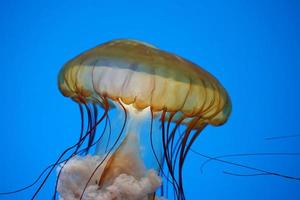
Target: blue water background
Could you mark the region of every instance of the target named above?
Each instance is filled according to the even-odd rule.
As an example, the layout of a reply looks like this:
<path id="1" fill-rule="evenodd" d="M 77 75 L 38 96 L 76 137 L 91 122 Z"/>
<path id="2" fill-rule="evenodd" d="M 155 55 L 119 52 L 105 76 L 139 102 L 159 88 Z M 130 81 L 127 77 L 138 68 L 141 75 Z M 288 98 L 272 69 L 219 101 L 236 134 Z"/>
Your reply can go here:
<path id="1" fill-rule="evenodd" d="M 0 136 L 0 191 L 11 190 L 30 183 L 47 164 L 53 162 L 63 150 L 77 140 L 80 128 L 79 110 L 75 103 L 61 95 L 57 86 L 57 75 L 63 63 L 85 50 L 106 41 L 117 38 L 132 38 L 145 41 L 182 56 L 202 66 L 217 77 L 228 91 L 232 99 L 233 111 L 229 121 L 223 127 L 208 127 L 198 139 L 192 148 L 204 154 L 213 156 L 237 153 L 300 152 L 300 137 L 291 137 L 284 139 L 265 140 L 269 137 L 300 134 L 299 114 L 300 110 L 300 79 L 300 1 L 257 0 L 253 1 L 194 1 L 190 0 L 180 1 L 95 1 L 64 1 L 13 0 L 0 2 L 0 83 L 1 87 L 0 102 Z M 300 181 L 272 176 L 238 177 L 222 173 L 224 171 L 246 174 L 252 174 L 257 172 L 214 161 L 209 163 L 201 174 L 200 165 L 205 159 L 190 152 L 184 171 L 187 200 L 248 200 L 284 199 L 295 200 L 300 199 Z M 226 160 L 300 178 L 300 156 L 248 156 L 224 158 Z M 37 199 L 51 199 L 54 182 L 53 175 Z M 0 196 L 0 199 L 29 199 L 33 189 L 13 196 Z"/>

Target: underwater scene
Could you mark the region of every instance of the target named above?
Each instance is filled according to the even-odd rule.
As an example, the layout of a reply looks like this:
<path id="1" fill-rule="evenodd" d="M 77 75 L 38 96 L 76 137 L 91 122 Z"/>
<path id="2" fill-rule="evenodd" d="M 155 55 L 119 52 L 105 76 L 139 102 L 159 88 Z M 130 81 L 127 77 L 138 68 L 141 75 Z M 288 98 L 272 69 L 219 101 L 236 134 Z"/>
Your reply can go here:
<path id="1" fill-rule="evenodd" d="M 296 1 L 200 1 L 192 0 L 157 1 L 99 1 L 95 0 L 79 1 L 36 1 L 14 0 L 0 3 L 0 36 L 1 79 L 2 91 L 0 101 L 2 112 L 0 119 L 1 130 L 0 151 L 2 155 L 0 169 L 0 200 L 48 200 L 199 200 L 253 200 L 280 199 L 300 200 L 300 124 L 299 120 L 300 106 L 300 38 L 300 3 Z"/>

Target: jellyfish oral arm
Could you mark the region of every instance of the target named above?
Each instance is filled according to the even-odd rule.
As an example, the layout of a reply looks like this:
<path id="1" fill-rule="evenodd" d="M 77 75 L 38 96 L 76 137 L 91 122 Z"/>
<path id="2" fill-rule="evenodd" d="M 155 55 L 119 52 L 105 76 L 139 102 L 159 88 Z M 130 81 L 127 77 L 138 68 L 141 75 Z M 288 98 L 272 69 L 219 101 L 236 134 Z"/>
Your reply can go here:
<path id="1" fill-rule="evenodd" d="M 58 191 L 63 199 L 73 198 L 80 199 L 83 192 L 82 199 L 88 199 L 92 195 L 95 199 L 108 200 L 128 199 L 129 200 L 148 200 L 162 184 L 162 178 L 158 176 L 159 172 L 157 157 L 153 157 L 153 152 L 151 147 L 149 133 L 145 131 L 143 126 L 150 120 L 151 112 L 150 107 L 143 110 L 137 110 L 130 105 L 126 105 L 121 102 L 127 112 L 128 118 L 125 128 L 125 136 L 117 147 L 112 151 L 105 155 L 104 151 L 98 151 L 103 148 L 98 146 L 95 157 L 90 155 L 83 157 L 75 157 L 65 164 L 58 182 Z M 161 155 L 160 144 L 155 143 L 155 150 L 157 155 Z M 90 181 L 85 189 L 84 182 Z M 120 106 L 116 105 L 116 108 L 121 111 Z M 89 176 L 93 173 L 93 177 Z M 154 198 L 159 199 L 159 197 Z"/>

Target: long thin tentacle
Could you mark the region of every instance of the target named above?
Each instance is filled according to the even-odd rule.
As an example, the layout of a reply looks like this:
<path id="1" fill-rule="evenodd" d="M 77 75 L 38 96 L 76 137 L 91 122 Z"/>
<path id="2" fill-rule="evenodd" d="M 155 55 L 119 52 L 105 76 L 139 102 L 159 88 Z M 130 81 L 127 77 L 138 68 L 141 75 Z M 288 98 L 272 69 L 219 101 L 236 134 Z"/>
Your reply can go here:
<path id="1" fill-rule="evenodd" d="M 119 141 L 123 132 L 124 132 L 125 126 L 127 122 L 127 112 L 125 108 L 121 102 L 119 102 L 120 106 L 123 108 L 125 117 L 124 118 L 124 122 L 121 129 L 120 133 L 119 133 L 117 138 L 116 140 L 108 152 L 104 157 L 100 163 L 99 163 L 90 176 L 90 177 L 85 185 L 85 186 L 81 194 L 80 199 L 81 200 L 82 200 L 83 197 L 87 187 L 88 187 L 89 184 L 92 178 L 95 174 L 96 172 L 99 168 L 104 162 L 106 160 L 110 153 L 115 147 Z M 99 183 L 101 182 L 100 180 Z"/>

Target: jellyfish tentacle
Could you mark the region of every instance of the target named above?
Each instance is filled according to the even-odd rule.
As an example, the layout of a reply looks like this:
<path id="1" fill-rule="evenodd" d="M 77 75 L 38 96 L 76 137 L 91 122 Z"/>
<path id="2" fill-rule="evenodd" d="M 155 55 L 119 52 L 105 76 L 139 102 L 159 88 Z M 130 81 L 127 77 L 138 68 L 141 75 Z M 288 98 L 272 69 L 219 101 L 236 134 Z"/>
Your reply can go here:
<path id="1" fill-rule="evenodd" d="M 64 166 L 68 163 L 67 162 L 75 156 L 81 153 L 82 152 L 84 152 L 85 153 L 88 147 L 85 148 L 78 152 L 78 154 L 74 154 L 64 161 L 62 162 L 63 164 L 63 166 L 61 167 L 57 176 L 55 187 L 55 191 L 53 196 L 54 198 L 54 200 L 56 199 L 57 190 L 58 182 L 59 178 Z M 100 135 L 100 137 L 90 146 L 93 146 L 99 142 L 103 136 L 106 130 L 107 126 L 108 119 L 107 121 L 108 116 L 107 114 L 106 119 L 103 131 L 102 132 Z"/>
<path id="2" fill-rule="evenodd" d="M 90 176 L 90 177 L 85 185 L 85 186 L 80 196 L 80 200 L 82 200 L 83 197 L 87 187 L 91 180 L 94 175 L 101 165 L 102 165 L 109 155 L 109 154 L 114 148 L 117 144 L 120 139 L 123 132 L 124 132 L 125 126 L 127 122 L 127 113 L 126 109 L 123 104 L 119 101 L 118 102 L 119 104 L 122 108 L 124 112 L 124 121 L 121 129 L 116 140 L 112 146 L 109 151 L 104 157 L 100 163 L 95 168 Z M 100 177 L 98 185 L 100 186 L 101 182 L 101 177 Z"/>
<path id="3" fill-rule="evenodd" d="M 87 149 L 85 153 L 87 156 L 88 151 L 89 153 L 90 146 L 90 142 L 95 129 L 91 129 L 93 126 L 92 115 L 91 111 L 89 107 L 86 103 L 83 103 L 87 112 L 88 122 L 88 130 L 91 130 L 88 136 L 88 140 Z"/>
<path id="4" fill-rule="evenodd" d="M 32 200 L 35 199 L 35 198 L 40 191 L 43 186 L 46 182 L 48 178 L 54 169 L 66 153 L 72 149 L 78 146 L 78 144 L 82 143 L 96 127 L 97 125 L 101 123 L 107 114 L 108 110 L 108 109 L 109 108 L 105 109 L 103 114 L 96 124 L 95 125 L 95 126 L 88 130 L 86 134 L 82 137 L 82 139 L 73 145 L 64 150 L 62 154 L 59 157 L 51 168 L 42 182 L 31 198 Z M 106 101 L 107 105 L 108 105 L 107 99 Z"/>
<path id="5" fill-rule="evenodd" d="M 81 139 L 83 140 L 79 141 L 75 144 L 71 146 L 64 150 L 62 154 L 61 154 L 57 160 L 51 168 L 49 172 L 48 172 L 46 176 L 40 185 L 31 198 L 32 200 L 35 199 L 35 198 L 40 191 L 41 189 L 48 179 L 48 178 L 54 169 L 55 165 L 56 167 L 57 165 L 66 153 L 72 149 L 76 147 L 76 149 L 78 145 L 85 139 L 88 134 L 87 134 Z"/>
<path id="6" fill-rule="evenodd" d="M 210 158 L 206 160 L 202 163 L 200 168 L 201 172 L 203 172 L 203 168 L 210 162 L 216 159 L 219 159 L 231 157 L 237 157 L 254 156 L 286 156 L 300 156 L 300 153 L 272 153 L 266 152 L 268 153 L 244 153 L 230 154 L 217 156 Z M 193 151 L 195 151 L 194 149 Z"/>
<path id="7" fill-rule="evenodd" d="M 78 103 L 80 114 L 81 124 L 80 135 L 78 141 L 81 141 L 82 138 L 84 133 L 84 126 L 85 122 L 84 117 L 84 113 L 82 104 Z M 79 149 L 79 145 L 78 144 L 77 150 Z"/>
<path id="8" fill-rule="evenodd" d="M 170 156 L 170 150 L 169 145 L 171 140 L 174 139 L 174 135 L 171 134 L 170 136 L 170 127 L 172 120 L 176 113 L 177 112 L 172 112 L 169 117 L 167 124 L 167 128 L 166 137 L 167 140 L 166 145 L 167 148 L 165 148 L 169 151 L 167 151 L 169 158 Z"/>
<path id="9" fill-rule="evenodd" d="M 83 141 L 81 142 L 79 142 L 75 150 L 70 157 L 67 158 L 61 167 L 58 173 L 55 183 L 53 198 L 55 200 L 56 198 L 58 182 L 59 179 L 62 171 L 67 162 L 74 156 L 72 155 L 76 155 L 76 154 L 80 148 L 82 144 L 84 140 L 82 138 L 84 130 L 84 114 L 83 107 L 79 102 L 79 107 L 81 119 L 81 127 L 80 136 L 78 141 Z M 88 129 L 89 131 L 89 128 Z"/>
<path id="10" fill-rule="evenodd" d="M 175 171 L 175 169 L 176 165 L 178 156 L 179 154 L 180 147 L 181 141 L 183 137 L 183 134 L 179 136 L 179 139 L 178 137 L 173 148 L 171 152 L 172 155 L 171 158 L 173 165 Z M 174 153 L 175 152 L 177 153 Z"/>
<path id="11" fill-rule="evenodd" d="M 106 154 L 109 146 L 111 135 L 112 128 L 111 125 L 110 117 L 108 116 L 109 131 L 109 133 L 106 146 L 105 148 L 105 152 Z"/>
<path id="12" fill-rule="evenodd" d="M 163 168 L 163 162 L 161 165 L 161 161 L 158 158 L 157 153 L 156 155 L 155 149 L 153 143 L 153 124 L 154 116 L 153 111 L 154 110 L 150 109 L 150 116 L 151 114 L 150 123 L 150 130 L 149 134 L 150 138 L 150 143 L 152 151 L 158 165 L 160 173 L 161 174 L 167 179 L 167 185 L 169 181 L 170 181 L 168 176 L 165 175 Z M 162 182 L 161 189 L 161 195 L 162 197 L 164 193 L 163 192 L 163 184 Z M 153 199 L 155 199 L 155 195 L 154 193 Z"/>
<path id="13" fill-rule="evenodd" d="M 294 177 L 287 175 L 282 174 L 280 173 L 272 172 L 265 170 L 257 168 L 251 166 L 245 165 L 239 163 L 228 161 L 221 159 L 205 155 L 199 152 L 192 149 L 191 150 L 191 151 L 200 156 L 205 158 L 210 159 L 227 164 L 240 167 L 251 170 L 258 171 L 258 172 L 267 173 L 271 175 L 278 176 L 284 178 L 296 180 L 300 180 L 300 177 Z"/>
<path id="14" fill-rule="evenodd" d="M 94 104 L 92 104 L 92 112 L 90 112 L 94 115 L 91 118 L 91 127 L 95 127 L 94 126 L 97 121 L 98 110 L 96 105 Z M 96 133 L 97 128 L 96 126 L 89 138 L 88 145 L 90 147 L 92 144 L 94 140 Z M 88 153 L 90 148 L 88 149 L 87 153 Z"/>
<path id="15" fill-rule="evenodd" d="M 167 142 L 166 147 L 168 155 L 168 157 L 170 157 L 171 162 L 172 160 L 172 155 L 171 157 L 172 149 L 169 147 L 170 141 L 174 139 L 174 137 L 171 137 L 170 132 L 170 126 L 173 118 L 176 114 L 176 112 L 172 112 L 169 117 L 167 125 L 167 136 L 166 134 Z M 168 191 L 169 185 L 169 181 L 168 181 L 166 187 L 166 191 L 167 197 L 168 199 Z M 174 181 L 172 178 L 172 183 L 171 183 L 174 187 Z M 168 172 L 167 176 L 169 176 L 170 172 L 168 170 L 167 174 Z M 163 195 L 164 194 L 160 195 L 163 196 Z"/>
<path id="16" fill-rule="evenodd" d="M 184 159 L 185 159 L 192 145 L 196 139 L 201 133 L 204 128 L 205 128 L 207 124 L 204 124 L 198 128 L 193 135 L 188 144 L 184 153 Z"/>
<path id="17" fill-rule="evenodd" d="M 78 151 L 84 141 L 85 140 L 81 140 L 76 149 L 72 154 L 70 157 L 69 157 L 64 161 L 62 166 L 61 166 L 56 179 L 55 188 L 53 198 L 55 200 L 56 198 L 58 182 L 62 171 L 64 167 L 70 159 L 72 159 L 75 155 L 79 155 L 81 153 L 87 154 L 87 153 L 91 147 L 95 145 L 103 136 L 107 126 L 107 121 L 108 113 L 106 111 L 100 119 L 101 122 L 104 118 L 106 119 L 105 124 L 103 131 L 100 135 L 100 136 L 95 143 L 93 138 L 90 144 L 90 136 L 89 138 L 89 142 L 87 146 L 88 147 L 86 147 L 80 151 Z M 97 121 L 98 114 L 97 110 L 92 112 L 94 113 L 94 118 L 89 117 L 88 120 L 94 120 L 94 124 L 89 122 L 87 133 L 92 133 L 91 129 L 94 129 L 95 132 L 96 128 L 97 127 L 93 127 L 99 125 L 98 120 Z M 82 128 L 84 127 L 83 122 L 84 119 L 83 114 L 81 109 L 80 108 L 82 120 Z M 97 108 L 93 106 L 93 109 L 97 109 Z M 87 108 L 89 107 L 85 106 L 86 109 L 89 109 Z M 82 106 L 79 107 L 82 108 Z"/>
<path id="18" fill-rule="evenodd" d="M 177 128 L 184 119 L 184 117 L 178 120 L 174 128 L 171 132 L 171 134 L 169 133 L 170 129 L 170 125 L 174 116 L 175 116 L 176 112 L 173 113 L 172 112 L 169 118 L 167 124 L 167 135 L 166 139 L 167 139 L 166 143 L 167 155 L 169 159 L 171 164 L 170 165 L 171 169 L 170 169 L 174 175 L 175 178 L 175 164 L 176 163 L 172 164 L 173 158 L 173 154 L 172 156 L 173 151 L 172 146 L 173 146 L 173 142 L 175 137 L 176 130 Z M 178 187 L 178 183 L 176 179 L 177 178 L 173 179 L 172 180 L 173 184 L 172 182 L 173 187 L 177 185 Z M 178 189 L 176 189 L 179 197 L 180 194 L 180 190 L 178 193 Z M 171 142 L 171 147 L 170 145 Z"/>
<path id="19" fill-rule="evenodd" d="M 172 178 L 172 184 L 177 197 L 178 197 L 180 200 L 183 192 L 181 189 L 180 184 L 181 183 L 178 183 L 176 178 L 175 175 L 174 169 L 172 165 L 172 161 L 168 154 L 167 143 L 165 135 L 165 116 L 166 112 L 164 109 L 161 116 L 161 124 L 162 136 L 163 146 L 163 150 L 165 157 L 165 161 L 169 171 Z"/>
<path id="20" fill-rule="evenodd" d="M 275 140 L 286 139 L 298 137 L 300 136 L 300 134 L 291 134 L 289 135 L 284 135 L 276 136 L 272 136 L 264 138 L 266 140 Z"/>
<path id="21" fill-rule="evenodd" d="M 180 147 L 181 143 L 183 136 L 184 138 L 185 132 L 182 132 L 178 139 L 177 139 L 176 143 L 174 147 L 173 153 L 173 155 L 175 151 L 176 152 L 174 157 L 173 164 L 175 166 L 177 162 L 178 157 L 179 159 Z"/>
<path id="22" fill-rule="evenodd" d="M 188 142 L 188 140 L 193 129 L 196 125 L 198 121 L 198 118 L 194 118 L 188 125 L 184 135 L 181 141 L 179 157 L 178 175 L 179 185 L 182 191 L 184 191 L 183 188 L 183 174 L 182 176 L 184 162 L 186 157 L 184 156 L 186 155 L 185 153 Z M 182 195 L 182 199 L 184 200 L 185 198 L 184 192 Z"/>
<path id="23" fill-rule="evenodd" d="M 172 178 L 172 183 L 174 186 L 174 181 L 175 177 L 172 171 L 172 165 L 171 167 L 169 158 L 168 154 L 168 151 L 165 140 L 165 128 L 164 124 L 166 111 L 164 109 L 161 116 L 161 125 L 162 135 L 161 133 L 162 137 L 162 142 L 164 158 L 165 158 L 164 160 L 166 163 L 168 170 L 169 171 Z M 178 194 L 177 189 L 177 187 L 176 184 L 174 188 L 176 195 Z"/>
<path id="24" fill-rule="evenodd" d="M 234 176 L 238 176 L 245 177 L 250 176 L 248 177 L 253 176 L 269 176 L 273 174 L 266 173 L 262 173 L 248 174 L 244 174 L 234 173 L 226 171 L 223 171 L 224 174 L 226 174 Z"/>
<path id="25" fill-rule="evenodd" d="M 49 169 L 54 166 L 58 166 L 58 165 L 68 161 L 68 160 L 76 155 L 77 154 L 73 154 L 72 157 L 70 157 L 66 159 L 59 161 L 56 165 L 55 163 L 51 164 L 46 167 L 45 168 L 33 182 L 26 186 L 16 190 L 12 191 L 4 192 L 0 192 L 0 195 L 8 195 L 18 193 L 28 189 L 35 185 L 42 177 L 47 171 Z M 83 134 L 84 130 L 84 126 L 81 126 L 81 130 L 82 130 L 80 134 L 79 140 L 82 141 Z M 76 148 L 79 154 L 86 151 L 86 148 L 82 149 L 83 150 L 78 151 L 80 147 L 79 142 Z M 80 110 L 82 109 L 82 105 L 80 104 L 79 103 Z M 99 139 L 92 145 L 93 147 L 99 140 Z M 106 125 L 105 125 L 104 130 L 106 129 Z M 82 117 L 82 120 L 84 120 L 84 117 Z M 59 179 L 59 174 L 58 177 Z M 108 123 L 104 123 L 106 124 Z M 83 110 L 82 111 L 83 113 Z M 83 124 L 83 121 L 82 122 Z M 103 133 L 102 134 L 103 136 Z M 100 138 L 101 140 L 101 137 Z M 57 183 L 56 184 L 57 186 Z M 56 186 L 55 187 L 56 189 Z"/>
<path id="26" fill-rule="evenodd" d="M 39 175 L 38 178 L 35 179 L 35 181 L 32 181 L 34 182 L 26 186 L 21 188 L 14 191 L 4 192 L 0 192 L 0 195 L 5 195 L 17 193 L 25 190 L 28 189 L 33 186 L 42 178 L 43 174 L 47 172 L 47 170 L 54 166 L 55 166 L 55 164 L 51 164 L 45 168 Z M 83 109 L 80 103 L 78 103 L 80 112 L 81 120 L 82 124 L 81 122 L 81 129 L 79 139 L 78 141 L 80 141 L 83 135 L 84 130 L 84 126 L 83 123 L 84 125 Z"/>
<path id="27" fill-rule="evenodd" d="M 174 192 L 178 194 L 174 195 L 175 197 L 176 195 L 179 199 L 180 194 L 179 185 L 175 176 L 176 161 L 177 153 L 175 153 L 175 157 L 174 158 L 174 153 L 179 146 L 181 136 L 180 135 L 176 142 L 174 148 L 173 146 L 174 144 L 175 134 L 178 129 L 183 121 L 184 121 L 185 117 L 183 114 L 176 122 L 175 126 L 174 126 L 170 136 L 169 137 L 171 141 L 169 141 L 167 142 L 169 143 L 171 142 L 171 147 L 167 147 L 170 149 L 170 159 L 169 157 L 170 163 L 170 167 L 168 172 L 171 174 L 173 183 Z"/>
<path id="28" fill-rule="evenodd" d="M 159 167 L 160 173 L 166 178 L 167 182 L 168 185 L 169 182 L 172 183 L 171 180 L 170 180 L 168 175 L 166 175 L 163 169 L 163 164 L 164 163 L 160 164 L 161 162 L 158 158 L 157 153 L 156 155 L 155 149 L 153 143 L 153 124 L 154 116 L 153 111 L 151 108 L 150 111 L 151 116 L 150 123 L 150 134 L 149 132 L 150 139 L 150 143 L 153 154 L 156 160 Z M 161 185 L 162 189 L 160 190 L 163 190 L 163 184 Z M 161 195 L 163 196 L 163 192 Z M 164 161 L 163 157 L 162 160 Z"/>
<path id="29" fill-rule="evenodd" d="M 178 120 L 177 120 L 175 125 L 173 129 L 172 130 L 171 134 L 169 135 L 168 142 L 166 143 L 170 144 L 171 141 L 171 144 L 169 148 L 171 149 L 170 157 L 173 158 L 173 148 L 174 142 L 176 131 L 177 129 L 184 120 L 186 118 L 183 116 Z"/>
<path id="30" fill-rule="evenodd" d="M 32 183 L 24 187 L 17 189 L 13 191 L 4 192 L 0 192 L 0 195 L 8 195 L 18 193 L 26 190 L 30 188 L 36 184 L 42 177 L 47 171 L 49 169 L 54 165 L 52 164 L 48 166 L 39 174 L 39 175 Z"/>
<path id="31" fill-rule="evenodd" d="M 51 164 L 46 167 L 45 168 L 34 181 L 30 184 L 26 186 L 16 190 L 12 191 L 4 192 L 0 192 L 0 195 L 8 195 L 18 193 L 26 190 L 34 186 L 50 168 L 54 166 L 54 167 L 66 162 L 76 155 L 76 154 L 73 153 L 69 158 L 62 160 L 60 160 L 57 164 L 56 162 Z M 82 131 L 81 133 L 78 141 L 80 140 L 82 144 L 83 140 L 83 134 L 84 128 L 82 125 Z M 85 148 L 79 151 L 76 151 L 79 154 L 86 151 L 87 148 Z M 59 172 L 55 186 L 56 189 L 57 187 L 57 183 L 59 176 L 60 172 Z M 79 145 L 77 145 L 76 149 L 79 150 L 80 147 L 79 143 L 75 143 Z M 99 139 L 101 139 L 101 135 L 100 138 L 91 146 L 94 146 L 98 141 L 99 143 Z M 54 197 L 56 197 L 56 194 L 57 190 L 55 189 Z M 82 118 L 83 121 L 84 119 L 83 114 L 81 114 Z M 82 106 L 83 105 L 79 104 L 81 106 L 78 106 L 82 108 Z M 106 125 L 105 125 L 104 130 L 105 132 L 106 126 Z M 102 131 L 102 135 L 104 134 Z M 106 122 L 105 124 L 107 124 Z M 82 111 L 83 113 L 83 110 Z"/>
<path id="32" fill-rule="evenodd" d="M 172 132 L 170 136 L 171 140 L 171 148 L 170 146 L 171 152 L 171 157 L 173 161 L 173 166 L 175 166 L 176 161 L 177 153 L 174 154 L 174 152 L 178 152 L 175 150 L 179 148 L 178 147 L 180 143 L 182 137 L 180 134 L 179 136 L 175 143 L 175 144 L 174 146 L 174 141 L 176 132 L 179 128 L 181 124 L 185 118 L 185 116 L 182 116 L 176 123 L 174 128 L 173 128 Z"/>

